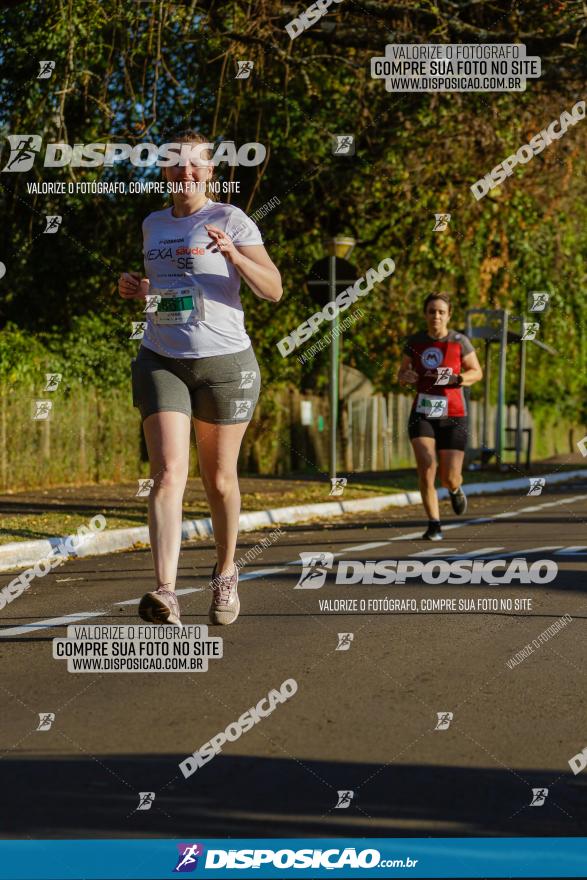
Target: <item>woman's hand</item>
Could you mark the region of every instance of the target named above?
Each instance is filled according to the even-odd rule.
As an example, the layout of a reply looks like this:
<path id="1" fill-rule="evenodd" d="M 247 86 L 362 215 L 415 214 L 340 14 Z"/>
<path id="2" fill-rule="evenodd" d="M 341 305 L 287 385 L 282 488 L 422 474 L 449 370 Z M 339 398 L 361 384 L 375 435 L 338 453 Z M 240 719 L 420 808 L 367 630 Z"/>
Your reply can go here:
<path id="1" fill-rule="evenodd" d="M 126 299 L 143 299 L 148 296 L 150 287 L 150 281 L 139 273 L 134 272 L 122 273 L 118 282 L 118 287 L 120 296 Z"/>
<path id="2" fill-rule="evenodd" d="M 399 370 L 398 377 L 400 384 L 405 385 L 409 385 L 418 383 L 419 376 L 417 372 L 410 367 Z"/>
<path id="3" fill-rule="evenodd" d="M 227 260 L 234 265 L 238 263 L 240 255 L 231 238 L 227 235 L 225 231 L 213 225 L 206 225 L 205 227 L 212 241 L 207 247 L 213 253 L 220 251 Z"/>

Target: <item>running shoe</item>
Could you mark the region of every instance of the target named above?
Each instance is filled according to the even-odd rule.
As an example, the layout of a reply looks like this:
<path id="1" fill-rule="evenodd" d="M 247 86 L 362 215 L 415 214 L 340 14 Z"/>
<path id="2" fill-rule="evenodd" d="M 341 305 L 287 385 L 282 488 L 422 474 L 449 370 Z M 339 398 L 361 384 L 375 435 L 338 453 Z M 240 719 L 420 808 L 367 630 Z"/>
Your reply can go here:
<path id="1" fill-rule="evenodd" d="M 422 535 L 422 539 L 432 541 L 443 541 L 443 536 L 440 525 L 430 524 L 427 529 L 425 533 Z"/>
<path id="2" fill-rule="evenodd" d="M 235 565 L 232 575 L 216 575 L 217 565 L 215 563 L 212 575 L 211 587 L 213 592 L 213 597 L 209 612 L 209 616 L 212 623 L 218 625 L 228 625 L 233 623 L 239 615 L 240 605 L 237 588 L 238 584 L 238 569 Z"/>
<path id="3" fill-rule="evenodd" d="M 170 624 L 182 629 L 182 624 L 180 620 L 180 614 L 179 603 L 175 592 L 162 588 L 155 590 L 144 595 L 139 605 L 139 616 L 144 620 L 156 624 Z"/>
<path id="4" fill-rule="evenodd" d="M 461 487 L 454 492 L 449 492 L 449 495 L 454 513 L 459 516 L 467 511 L 467 498 Z"/>

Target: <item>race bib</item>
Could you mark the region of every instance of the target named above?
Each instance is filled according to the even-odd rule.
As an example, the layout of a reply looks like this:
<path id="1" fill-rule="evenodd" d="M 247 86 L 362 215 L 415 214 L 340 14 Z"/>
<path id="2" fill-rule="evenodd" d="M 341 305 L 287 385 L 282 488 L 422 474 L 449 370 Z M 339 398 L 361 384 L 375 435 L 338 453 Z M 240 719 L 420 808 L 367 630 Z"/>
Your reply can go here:
<path id="1" fill-rule="evenodd" d="M 429 418 L 442 418 L 447 416 L 448 398 L 444 397 L 427 394 L 418 394 L 416 406 L 416 411 L 425 415 Z"/>
<path id="2" fill-rule="evenodd" d="M 160 297 L 156 310 L 153 314 L 152 321 L 159 325 L 174 325 L 193 324 L 205 319 L 204 300 L 202 289 L 196 285 L 184 288 L 167 289 L 161 288 L 151 288 L 151 293 L 155 296 Z"/>

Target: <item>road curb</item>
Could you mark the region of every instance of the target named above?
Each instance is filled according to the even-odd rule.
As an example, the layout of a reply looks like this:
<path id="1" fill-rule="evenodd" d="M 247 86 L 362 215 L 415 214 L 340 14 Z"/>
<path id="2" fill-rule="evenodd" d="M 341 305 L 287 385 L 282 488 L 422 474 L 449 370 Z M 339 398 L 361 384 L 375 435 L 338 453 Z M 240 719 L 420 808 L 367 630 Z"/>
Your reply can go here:
<path id="1" fill-rule="evenodd" d="M 328 519 L 348 513 L 379 511 L 388 507 L 413 505 L 421 503 L 421 492 L 416 491 L 347 501 L 335 501 L 316 504 L 309 504 L 242 513 L 239 522 L 240 531 L 250 531 L 265 527 L 296 523 L 315 518 Z M 94 533 L 70 558 L 107 554 L 114 551 L 131 549 L 137 545 L 149 546 L 148 528 L 144 526 L 108 530 Z M 15 542 L 0 546 L 0 572 L 28 567 L 45 558 L 52 549 L 65 541 L 67 536 L 23 542 Z M 468 496 L 498 493 L 507 489 L 528 488 L 528 476 L 512 480 L 506 480 L 490 483 L 472 483 L 465 486 Z M 182 540 L 188 540 L 198 537 L 210 537 L 212 533 L 212 522 L 210 518 L 182 521 Z M 547 485 L 565 482 L 578 476 L 587 476 L 587 468 L 572 471 L 538 475 L 545 479 Z M 446 489 L 438 489 L 439 499 L 446 498 L 448 493 Z"/>

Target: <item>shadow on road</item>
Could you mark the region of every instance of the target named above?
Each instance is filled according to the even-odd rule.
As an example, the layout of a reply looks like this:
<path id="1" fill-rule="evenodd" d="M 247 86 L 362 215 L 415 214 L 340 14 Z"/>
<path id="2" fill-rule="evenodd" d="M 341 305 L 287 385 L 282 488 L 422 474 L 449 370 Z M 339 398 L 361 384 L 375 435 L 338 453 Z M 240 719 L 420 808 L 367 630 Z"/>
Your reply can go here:
<path id="1" fill-rule="evenodd" d="M 2 761 L 3 793 L 0 837 L 49 838 L 160 836 L 198 840 L 202 837 L 417 836 L 583 836 L 587 835 L 586 781 L 567 770 L 492 769 L 439 766 L 363 764 L 276 758 L 256 758 L 219 755 L 186 780 L 177 767 L 185 755 L 99 756 Z M 136 811 L 139 791 L 155 791 L 155 799 L 150 810 Z M 550 789 L 543 807 L 530 807 L 533 787 Z M 355 797 L 347 809 L 335 809 L 339 790 L 355 791 Z"/>

